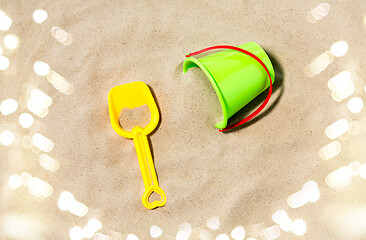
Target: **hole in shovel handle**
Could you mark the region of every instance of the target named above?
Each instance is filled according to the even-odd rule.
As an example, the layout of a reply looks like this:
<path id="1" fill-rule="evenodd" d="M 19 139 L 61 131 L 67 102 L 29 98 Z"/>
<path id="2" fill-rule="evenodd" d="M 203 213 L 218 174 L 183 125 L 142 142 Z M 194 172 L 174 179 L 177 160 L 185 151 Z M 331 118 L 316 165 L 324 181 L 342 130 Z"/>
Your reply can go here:
<path id="1" fill-rule="evenodd" d="M 155 209 L 155 208 L 164 206 L 166 203 L 166 196 L 164 191 L 159 187 L 153 186 L 151 186 L 147 189 L 146 189 L 142 197 L 142 202 L 145 207 L 149 209 Z M 150 202 L 149 199 L 150 197 L 154 192 L 160 196 L 160 200 L 158 200 Z"/>

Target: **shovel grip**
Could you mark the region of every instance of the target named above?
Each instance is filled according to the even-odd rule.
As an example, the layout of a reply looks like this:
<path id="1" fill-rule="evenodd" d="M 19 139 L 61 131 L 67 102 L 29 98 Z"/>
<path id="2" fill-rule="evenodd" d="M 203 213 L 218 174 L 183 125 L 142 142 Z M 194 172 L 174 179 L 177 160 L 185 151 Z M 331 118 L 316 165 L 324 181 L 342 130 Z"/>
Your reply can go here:
<path id="1" fill-rule="evenodd" d="M 149 209 L 155 209 L 153 208 L 164 206 L 166 202 L 166 197 L 165 193 L 159 186 L 154 165 L 150 149 L 148 140 L 146 134 L 143 132 L 141 127 L 136 127 L 132 130 L 134 133 L 134 138 L 133 138 L 137 154 L 141 172 L 145 188 L 145 191 L 142 198 L 142 202 L 145 207 Z M 154 192 L 160 195 L 161 199 L 157 201 L 149 202 L 149 196 Z"/>

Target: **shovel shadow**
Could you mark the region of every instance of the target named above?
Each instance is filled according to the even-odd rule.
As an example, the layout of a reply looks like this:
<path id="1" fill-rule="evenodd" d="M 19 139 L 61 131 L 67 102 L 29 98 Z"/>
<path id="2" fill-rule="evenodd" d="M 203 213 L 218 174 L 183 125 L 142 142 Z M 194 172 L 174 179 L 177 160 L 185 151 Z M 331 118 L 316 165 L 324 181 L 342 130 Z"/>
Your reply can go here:
<path id="1" fill-rule="evenodd" d="M 147 84 L 151 92 L 155 102 L 158 109 L 159 115 L 160 115 L 158 124 L 157 125 L 153 131 L 149 134 L 147 135 L 149 136 L 153 135 L 160 127 L 162 120 L 162 113 L 157 100 L 156 95 L 154 91 L 150 86 L 151 85 Z M 149 145 L 151 154 L 155 170 L 156 176 L 159 183 L 158 169 L 156 169 L 154 158 L 154 152 L 152 144 L 150 139 L 149 137 L 147 138 Z"/>

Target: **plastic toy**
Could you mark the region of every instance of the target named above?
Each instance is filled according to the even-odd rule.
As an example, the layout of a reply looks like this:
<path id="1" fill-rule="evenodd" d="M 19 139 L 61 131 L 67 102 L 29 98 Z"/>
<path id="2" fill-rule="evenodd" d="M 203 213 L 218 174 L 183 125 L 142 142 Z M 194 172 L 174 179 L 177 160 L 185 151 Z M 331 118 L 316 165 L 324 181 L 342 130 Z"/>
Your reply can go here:
<path id="1" fill-rule="evenodd" d="M 108 99 L 109 109 L 111 124 L 116 133 L 126 138 L 133 139 L 135 146 L 144 183 L 145 191 L 142 197 L 142 202 L 145 207 L 149 209 L 155 209 L 153 208 L 164 206 L 166 202 L 166 196 L 164 191 L 159 186 L 153 161 L 151 154 L 147 137 L 156 127 L 159 121 L 159 112 L 156 104 L 148 86 L 144 82 L 137 81 L 112 88 L 109 92 Z M 142 106 L 145 104 L 148 106 L 151 114 L 151 119 L 146 127 L 137 126 L 133 127 L 131 131 L 127 131 L 120 126 L 119 121 L 119 115 L 123 108 L 130 108 L 130 109 Z M 154 192 L 160 195 L 161 199 L 158 201 L 149 202 L 149 197 Z"/>
<path id="2" fill-rule="evenodd" d="M 211 47 L 187 55 L 183 65 L 183 72 L 186 73 L 190 67 L 200 67 L 212 84 L 221 104 L 223 115 L 223 120 L 215 125 L 222 132 L 239 126 L 255 117 L 265 106 L 269 101 L 272 91 L 272 81 L 274 81 L 274 72 L 272 64 L 269 58 L 263 49 L 257 44 L 253 42 L 249 42 L 237 47 L 225 45 Z M 227 127 L 228 119 L 268 87 L 271 87 L 266 99 L 260 107 L 254 112 L 242 120 Z M 193 56 L 213 49 L 230 49 L 218 52 L 198 59 L 191 56 Z"/>

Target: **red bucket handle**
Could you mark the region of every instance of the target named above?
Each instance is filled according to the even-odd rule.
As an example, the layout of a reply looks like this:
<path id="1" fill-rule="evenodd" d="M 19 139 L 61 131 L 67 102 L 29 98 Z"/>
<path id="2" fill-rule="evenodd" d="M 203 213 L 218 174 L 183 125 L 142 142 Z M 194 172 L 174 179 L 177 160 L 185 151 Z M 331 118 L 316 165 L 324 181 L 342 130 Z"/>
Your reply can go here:
<path id="1" fill-rule="evenodd" d="M 243 53 L 251 57 L 261 64 L 261 65 L 265 70 L 269 78 L 270 82 L 270 86 L 268 94 L 265 100 L 260 106 L 260 107 L 248 116 L 234 124 L 230 125 L 223 129 L 219 129 L 220 132 L 223 132 L 232 129 L 241 125 L 249 121 L 259 114 L 264 108 L 267 104 L 268 103 L 272 93 L 273 86 L 272 79 L 270 75 L 269 71 L 265 64 L 255 55 L 252 53 L 248 51 L 234 46 L 226 45 L 217 45 L 219 46 L 215 46 L 203 49 L 186 55 L 185 57 L 189 57 L 192 56 L 197 55 L 204 52 L 216 49 L 229 49 L 238 51 Z"/>

